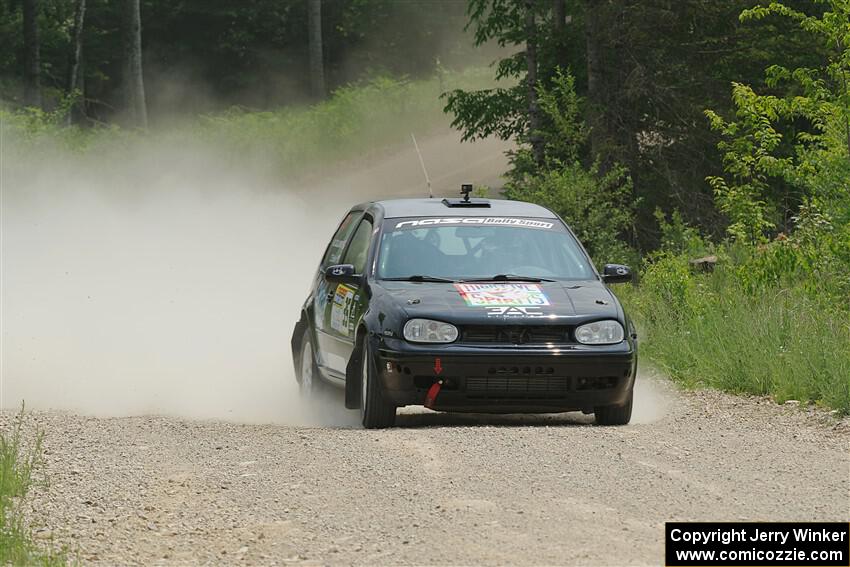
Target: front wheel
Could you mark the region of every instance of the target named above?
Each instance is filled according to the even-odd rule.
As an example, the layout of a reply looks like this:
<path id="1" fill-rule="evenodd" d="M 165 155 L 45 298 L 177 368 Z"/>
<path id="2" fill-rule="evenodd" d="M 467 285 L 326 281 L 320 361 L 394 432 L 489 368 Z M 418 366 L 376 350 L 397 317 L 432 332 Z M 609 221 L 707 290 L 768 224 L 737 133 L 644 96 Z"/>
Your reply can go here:
<path id="1" fill-rule="evenodd" d="M 629 423 L 631 418 L 633 402 L 633 386 L 629 392 L 628 397 L 625 403 L 621 405 L 599 406 L 595 408 L 595 420 L 598 425 L 614 426 L 621 425 L 625 425 Z"/>
<path id="2" fill-rule="evenodd" d="M 387 402 L 384 398 L 381 384 L 376 375 L 374 362 L 369 345 L 368 338 L 364 338 L 364 342 L 361 353 L 362 362 L 361 367 L 361 392 L 360 409 L 362 425 L 367 429 L 386 428 L 394 425 L 396 414 L 396 408 L 394 404 Z"/>

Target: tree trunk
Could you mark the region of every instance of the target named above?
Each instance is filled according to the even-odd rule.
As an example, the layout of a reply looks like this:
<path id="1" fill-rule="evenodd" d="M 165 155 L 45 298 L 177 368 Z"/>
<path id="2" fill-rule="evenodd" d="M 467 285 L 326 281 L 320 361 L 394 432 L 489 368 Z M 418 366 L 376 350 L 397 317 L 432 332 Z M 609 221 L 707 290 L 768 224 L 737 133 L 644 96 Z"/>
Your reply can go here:
<path id="1" fill-rule="evenodd" d="M 565 28 L 566 22 L 566 4 L 565 0 L 554 0 L 553 9 L 553 35 L 555 46 L 556 60 L 556 64 L 565 69 L 568 65 L 566 46 Z"/>
<path id="2" fill-rule="evenodd" d="M 77 0 L 77 4 L 75 13 L 73 37 L 73 44 L 70 57 L 67 91 L 74 99 L 67 116 L 67 123 L 70 124 L 78 121 L 85 116 L 85 108 L 83 96 L 83 88 L 81 75 L 82 53 L 82 42 L 86 5 L 86 0 Z"/>
<path id="3" fill-rule="evenodd" d="M 143 77 L 142 62 L 140 0 L 122 0 L 123 4 L 124 30 L 124 87 L 125 109 L 129 124 L 141 128 L 147 128 L 147 115 Z"/>
<path id="4" fill-rule="evenodd" d="M 308 40 L 310 83 L 312 97 L 316 100 L 322 100 L 325 96 L 325 86 L 323 53 L 322 36 L 322 19 L 321 14 L 322 4 L 322 0 L 308 0 Z"/>
<path id="5" fill-rule="evenodd" d="M 600 159 L 600 173 L 604 174 L 610 166 L 609 159 L 604 154 L 606 150 L 606 131 L 603 112 L 605 106 L 600 43 L 601 26 L 599 10 L 601 2 L 597 0 L 585 0 L 585 31 L 588 86 L 587 109 L 587 121 L 590 128 L 590 136 L 592 160 Z"/>
<path id="6" fill-rule="evenodd" d="M 39 0 L 23 0 L 23 34 L 25 57 L 25 82 L 24 105 L 40 108 L 42 104 L 40 78 L 40 45 L 38 21 Z"/>
<path id="7" fill-rule="evenodd" d="M 536 20 L 533 0 L 525 0 L 526 20 L 525 24 L 526 40 L 527 87 L 529 130 L 529 141 L 532 147 L 533 158 L 538 167 L 543 166 L 544 151 L 543 142 L 540 136 L 540 113 L 538 103 L 537 90 L 538 76 Z"/>

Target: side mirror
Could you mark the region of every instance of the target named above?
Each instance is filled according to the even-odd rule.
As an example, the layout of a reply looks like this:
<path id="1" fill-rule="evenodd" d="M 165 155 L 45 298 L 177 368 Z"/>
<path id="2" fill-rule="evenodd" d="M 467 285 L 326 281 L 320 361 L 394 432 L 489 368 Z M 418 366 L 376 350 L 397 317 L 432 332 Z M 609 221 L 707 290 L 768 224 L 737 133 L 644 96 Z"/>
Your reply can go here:
<path id="1" fill-rule="evenodd" d="M 608 284 L 613 283 L 627 283 L 632 281 L 633 277 L 632 271 L 628 266 L 616 264 L 606 264 L 603 269 L 602 278 L 603 282 Z"/>
<path id="2" fill-rule="evenodd" d="M 328 282 L 341 283 L 354 283 L 360 278 L 355 272 L 355 267 L 351 264 L 339 264 L 328 266 L 325 270 L 325 278 Z"/>

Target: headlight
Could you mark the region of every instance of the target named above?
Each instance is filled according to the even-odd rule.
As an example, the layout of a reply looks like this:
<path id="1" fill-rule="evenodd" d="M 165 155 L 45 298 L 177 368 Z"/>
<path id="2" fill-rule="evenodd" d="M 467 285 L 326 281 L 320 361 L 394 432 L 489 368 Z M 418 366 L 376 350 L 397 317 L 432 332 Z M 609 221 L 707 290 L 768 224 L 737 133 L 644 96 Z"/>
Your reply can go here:
<path id="1" fill-rule="evenodd" d="M 592 345 L 607 344 L 615 344 L 624 340 L 624 330 L 619 322 L 611 320 L 605 320 L 591 323 L 580 326 L 575 330 L 575 335 L 576 339 L 579 343 Z"/>
<path id="2" fill-rule="evenodd" d="M 458 330 L 454 325 L 447 323 L 426 319 L 411 319 L 404 325 L 403 334 L 405 339 L 412 342 L 427 343 L 449 343 L 455 341 L 458 336 Z"/>

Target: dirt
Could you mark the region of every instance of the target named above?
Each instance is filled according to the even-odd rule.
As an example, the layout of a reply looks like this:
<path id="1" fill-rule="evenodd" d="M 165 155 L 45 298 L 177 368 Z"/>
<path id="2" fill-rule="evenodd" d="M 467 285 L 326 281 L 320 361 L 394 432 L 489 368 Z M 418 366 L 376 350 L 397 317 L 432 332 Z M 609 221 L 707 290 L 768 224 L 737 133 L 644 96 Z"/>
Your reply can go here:
<path id="1" fill-rule="evenodd" d="M 37 488 L 28 504 L 39 539 L 68 547 L 83 564 L 518 564 L 609 565 L 660 564 L 663 560 L 663 523 L 674 520 L 845 520 L 850 516 L 850 425 L 823 412 L 713 392 L 677 393 L 667 382 L 642 378 L 636 403 L 636 424 L 618 428 L 591 426 L 592 417 L 576 414 L 541 416 L 491 416 L 447 414 L 408 409 L 398 418 L 399 428 L 374 432 L 355 428 L 252 425 L 158 417 L 98 418 L 43 411 L 29 416 L 29 430 L 36 422 L 46 433 L 48 487 Z"/>
<path id="2" fill-rule="evenodd" d="M 410 148 L 308 186 L 293 186 L 251 169 L 229 169 L 202 152 L 150 148 L 119 162 L 89 164 L 44 158 L 36 176 L 24 175 L 4 188 L 2 255 L 2 354 L 0 378 L 0 428 L 8 429 L 14 408 L 26 399 L 28 433 L 37 425 L 46 432 L 45 470 L 25 505 L 37 539 L 45 545 L 65 546 L 83 564 L 660 564 L 665 520 L 847 520 L 850 514 L 850 426 L 822 412 L 708 392 L 679 394 L 666 381 L 639 380 L 634 423 L 622 428 L 595 427 L 590 416 L 465 416 L 406 409 L 396 429 L 369 432 L 355 427 L 357 415 L 343 409 L 341 400 L 304 405 L 297 395 L 288 348 L 288 338 L 324 246 L 343 213 L 353 203 L 380 196 L 425 195 L 418 159 Z M 490 141 L 465 146 L 452 134 L 419 141 L 438 195 L 454 194 L 461 181 L 498 185 L 507 144 Z"/>
<path id="3" fill-rule="evenodd" d="M 284 179 L 247 163 L 235 168 L 204 148 L 140 147 L 124 160 L 85 162 L 86 158 L 42 160 L 37 166 L 38 176 L 19 171 L 0 187 L 0 298 L 2 317 L 0 372 L 0 408 L 14 409 L 24 400 L 31 409 L 61 409 L 98 416 L 157 414 L 254 422 L 282 421 L 291 425 L 339 423 L 337 414 L 303 412 L 294 399 L 289 340 L 323 251 L 339 222 L 351 206 L 370 199 L 392 196 L 428 196 L 419 160 L 411 144 L 402 148 L 320 177 L 310 182 Z M 436 195 L 457 195 L 462 181 L 499 187 L 509 144 L 494 139 L 462 144 L 457 133 L 448 132 L 419 140 Z"/>

